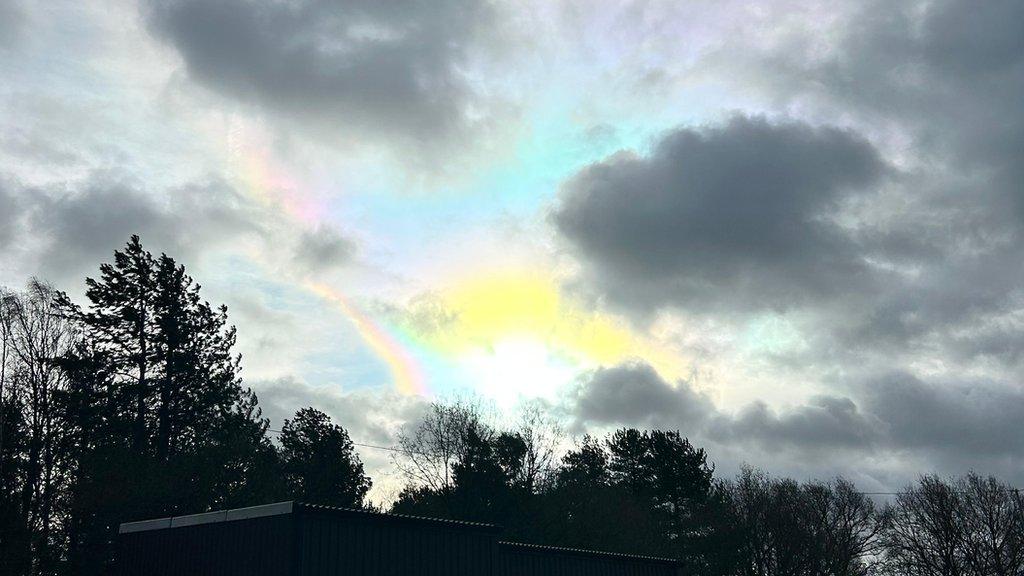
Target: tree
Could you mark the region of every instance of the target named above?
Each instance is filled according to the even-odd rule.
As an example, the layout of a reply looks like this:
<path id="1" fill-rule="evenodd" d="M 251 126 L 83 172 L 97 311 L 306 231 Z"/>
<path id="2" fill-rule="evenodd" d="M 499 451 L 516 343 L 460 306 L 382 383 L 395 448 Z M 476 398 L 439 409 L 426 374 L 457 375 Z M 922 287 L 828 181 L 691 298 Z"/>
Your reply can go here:
<path id="1" fill-rule="evenodd" d="M 615 478 L 610 468 L 611 457 L 606 447 L 610 440 L 603 442 L 586 435 L 575 449 L 565 453 L 555 474 L 554 484 L 541 499 L 542 540 L 562 546 L 597 549 L 611 551 L 667 555 L 669 551 L 656 513 L 645 500 L 635 495 Z"/>
<path id="2" fill-rule="evenodd" d="M 1024 572 L 1024 505 L 1019 492 L 995 479 L 972 473 L 954 481 L 945 481 L 933 475 L 921 477 L 916 485 L 906 488 L 886 511 L 886 524 L 883 536 L 885 566 L 890 572 L 918 576 L 949 576 L 966 575 L 975 576 L 1018 575 Z"/>
<path id="3" fill-rule="evenodd" d="M 452 512 L 455 517 L 469 520 L 507 525 L 514 515 L 516 502 L 512 480 L 521 470 L 525 446 L 521 439 L 512 434 L 504 433 L 492 436 L 476 428 L 470 428 L 466 434 L 464 451 L 452 468 Z"/>
<path id="4" fill-rule="evenodd" d="M 293 419 L 285 420 L 280 437 L 282 465 L 289 493 L 292 498 L 313 503 L 343 507 L 360 508 L 364 506 L 364 499 L 371 486 L 371 481 L 364 473 L 363 466 L 345 429 L 332 423 L 328 415 L 312 408 L 298 410 Z"/>
<path id="5" fill-rule="evenodd" d="M 847 480 L 838 477 L 833 483 L 806 483 L 803 488 L 805 502 L 809 509 L 815 539 L 821 548 L 821 573 L 830 576 L 856 576 L 866 574 L 881 550 L 880 534 L 883 526 L 872 500 Z"/>
<path id="6" fill-rule="evenodd" d="M 575 450 L 569 452 L 563 457 L 561 466 L 556 475 L 558 486 L 567 488 L 582 492 L 591 489 L 606 486 L 610 483 L 608 467 L 608 456 L 599 442 L 591 436 L 586 435 Z"/>
<path id="7" fill-rule="evenodd" d="M 521 463 L 513 481 L 527 493 L 535 493 L 547 489 L 553 480 L 553 474 L 560 445 L 565 437 L 561 427 L 554 419 L 547 415 L 536 405 L 528 405 L 521 412 L 518 425 L 514 433 L 523 445 Z"/>
<path id="8" fill-rule="evenodd" d="M 88 340 L 80 339 L 72 351 L 57 361 L 70 382 L 60 401 L 64 416 L 65 438 L 70 448 L 68 472 L 70 479 L 64 501 L 67 513 L 65 564 L 67 574 L 102 574 L 111 561 L 111 527 L 132 514 L 116 508 L 117 504 L 125 502 L 125 491 L 134 489 L 134 480 L 131 475 L 124 474 L 122 466 L 132 464 L 122 439 L 114 435 L 122 429 L 111 416 L 114 412 L 114 400 L 110 395 L 116 375 L 112 372 L 114 365 Z"/>
<path id="9" fill-rule="evenodd" d="M 0 574 L 23 574 L 28 572 L 32 566 L 31 533 L 25 512 L 20 504 L 20 490 L 25 474 L 28 434 L 20 403 L 15 398 L 0 400 L 0 488 Z"/>
<path id="10" fill-rule="evenodd" d="M 399 435 L 400 456 L 395 458 L 396 464 L 405 473 L 408 483 L 390 510 L 397 513 L 464 519 L 496 523 L 505 527 L 508 538 L 535 539 L 543 532 L 540 495 L 550 482 L 556 450 L 561 437 L 561 430 L 535 408 L 524 409 L 516 429 L 499 431 L 485 422 L 479 404 L 465 401 L 450 404 L 432 404 L 419 422 Z"/>
<path id="11" fill-rule="evenodd" d="M 846 480 L 839 478 L 832 482 L 809 482 L 801 484 L 790 479 L 773 478 L 749 468 L 745 468 L 734 481 L 721 484 L 725 516 L 735 528 L 723 527 L 717 548 L 709 556 L 722 573 L 756 576 L 795 575 L 849 576 L 868 574 L 880 552 L 881 520 L 871 500 Z M 728 551 L 732 558 L 721 556 Z"/>
<path id="12" fill-rule="evenodd" d="M 72 323 L 80 335 L 78 343 L 56 362 L 71 383 L 65 399 L 67 433 L 76 438 L 74 459 L 66 468 L 74 471 L 69 505 L 76 513 L 69 527 L 68 557 L 82 566 L 81 573 L 100 572 L 111 562 L 118 521 L 199 512 L 230 502 L 241 503 L 266 490 L 252 486 L 253 479 L 270 477 L 269 472 L 257 473 L 256 468 L 273 466 L 272 447 L 266 437 L 267 420 L 261 416 L 254 394 L 241 384 L 239 356 L 233 354 L 235 328 L 228 325 L 226 307 L 214 308 L 200 297 L 200 286 L 167 254 L 155 259 L 134 235 L 123 250 L 115 251 L 113 262 L 100 265 L 100 278 L 86 278 L 86 307 L 79 306 L 63 293 L 54 298 L 61 317 Z"/>
<path id="13" fill-rule="evenodd" d="M 921 476 L 917 485 L 908 487 L 896 497 L 895 502 L 886 511 L 887 523 L 883 541 L 886 557 L 886 566 L 891 572 L 913 576 L 959 576 L 968 573 L 968 567 L 960 547 L 964 537 L 963 526 L 959 523 L 961 503 L 960 496 L 953 487 L 936 476 Z"/>
<path id="14" fill-rule="evenodd" d="M 62 547 L 60 497 L 68 479 L 66 472 L 68 459 L 58 398 L 67 384 L 66 377 L 53 361 L 69 349 L 75 338 L 74 328 L 58 315 L 54 303 L 54 290 L 48 285 L 32 279 L 23 293 L 0 291 L 0 434 L 0 478 L 3 482 L 6 517 L 25 549 L 9 551 L 13 558 L 31 558 L 31 563 L 19 562 L 31 572 L 44 573 L 54 570 Z M 9 535 L 0 546 L 7 549 L 13 541 Z"/>
<path id="15" fill-rule="evenodd" d="M 451 491 L 453 484 L 453 465 L 464 457 L 467 447 L 467 440 L 472 430 L 481 436 L 487 434 L 479 405 L 472 402 L 458 401 L 450 404 L 431 403 L 422 419 L 412 429 L 403 429 L 398 436 L 399 456 L 393 461 L 410 482 L 425 487 L 445 498 Z"/>
<path id="16" fill-rule="evenodd" d="M 124 428 L 132 450 L 141 454 L 149 449 L 147 429 L 154 393 L 152 365 L 155 361 L 156 353 L 153 343 L 156 327 L 154 317 L 155 286 L 154 269 L 155 263 L 151 254 L 144 250 L 138 236 L 132 236 L 125 249 L 114 253 L 114 263 L 101 263 L 99 279 L 87 278 L 86 283 L 89 308 L 84 311 L 65 296 L 59 302 L 65 316 L 77 322 L 85 331 L 95 353 L 100 354 L 119 377 L 110 391 L 113 400 L 111 420 Z"/>
<path id="17" fill-rule="evenodd" d="M 816 555 L 813 534 L 805 516 L 800 486 L 791 480 L 775 480 L 762 473 L 746 467 L 729 487 L 735 518 L 740 532 L 742 545 L 739 551 L 740 562 L 737 567 L 737 573 L 745 576 L 772 576 L 812 574 Z"/>
<path id="18" fill-rule="evenodd" d="M 223 422 L 212 431 L 213 440 L 198 456 L 220 464 L 219 469 L 207 471 L 209 506 L 214 509 L 234 508 L 282 500 L 286 493 L 285 482 L 280 473 L 282 466 L 279 452 L 267 435 L 269 421 L 261 417 L 257 396 L 246 389 L 232 411 L 225 415 Z"/>
<path id="19" fill-rule="evenodd" d="M 696 448 L 677 431 L 619 429 L 606 440 L 610 457 L 608 467 L 612 484 L 621 488 L 648 508 L 660 527 L 660 532 L 666 540 L 662 553 L 684 558 L 692 557 L 703 545 L 702 540 L 711 536 L 700 525 L 712 490 L 713 466 L 708 463 L 706 451 Z"/>
<path id="20" fill-rule="evenodd" d="M 992 477 L 983 477 L 973 472 L 955 482 L 960 503 L 957 520 L 961 528 L 961 546 L 964 559 L 972 574 L 999 576 L 1024 574 L 1024 500 L 1018 491 Z"/>

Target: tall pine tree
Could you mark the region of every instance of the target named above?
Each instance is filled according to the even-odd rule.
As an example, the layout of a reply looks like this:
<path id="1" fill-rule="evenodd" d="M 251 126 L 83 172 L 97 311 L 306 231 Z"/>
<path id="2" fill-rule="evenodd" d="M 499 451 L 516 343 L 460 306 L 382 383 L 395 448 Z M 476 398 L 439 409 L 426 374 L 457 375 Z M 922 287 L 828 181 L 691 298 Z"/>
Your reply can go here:
<path id="1" fill-rule="evenodd" d="M 239 356 L 233 353 L 236 329 L 228 324 L 226 307 L 215 308 L 201 298 L 199 285 L 167 254 L 156 257 L 144 249 L 138 236 L 133 236 L 124 249 L 115 252 L 113 262 L 101 265 L 99 278 L 87 278 L 87 307 L 79 307 L 63 294 L 58 300 L 63 313 L 80 327 L 83 342 L 61 363 L 72 380 L 67 401 L 70 422 L 75 424 L 81 436 L 72 501 L 81 511 L 70 550 L 90 567 L 108 563 L 117 521 L 199 512 L 221 506 L 249 504 L 272 499 L 279 492 L 268 469 L 276 465 L 274 450 L 266 435 L 267 422 L 260 414 L 254 394 L 241 383 Z"/>

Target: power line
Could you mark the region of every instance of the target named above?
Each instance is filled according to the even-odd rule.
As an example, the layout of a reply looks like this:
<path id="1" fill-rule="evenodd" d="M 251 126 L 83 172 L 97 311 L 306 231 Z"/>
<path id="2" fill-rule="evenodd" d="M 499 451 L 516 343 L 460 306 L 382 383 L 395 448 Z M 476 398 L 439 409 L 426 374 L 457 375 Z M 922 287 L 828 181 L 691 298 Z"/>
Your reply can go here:
<path id="1" fill-rule="evenodd" d="M 410 452 L 421 455 L 425 455 L 424 454 L 412 451 L 403 450 L 398 448 L 372 444 L 356 442 L 352 441 L 352 445 L 362 447 L 376 449 L 405 454 Z M 281 430 L 267 428 L 267 431 L 277 434 L 282 434 Z"/>
<path id="2" fill-rule="evenodd" d="M 891 492 L 873 492 L 857 491 L 856 494 L 867 495 L 885 495 L 892 496 L 908 494 L 915 493 L 907 491 Z M 1005 488 L 1005 491 L 1014 493 L 1019 494 L 1022 489 L 1016 488 Z M 965 491 L 959 490 L 952 490 L 949 492 L 958 493 L 962 493 Z"/>

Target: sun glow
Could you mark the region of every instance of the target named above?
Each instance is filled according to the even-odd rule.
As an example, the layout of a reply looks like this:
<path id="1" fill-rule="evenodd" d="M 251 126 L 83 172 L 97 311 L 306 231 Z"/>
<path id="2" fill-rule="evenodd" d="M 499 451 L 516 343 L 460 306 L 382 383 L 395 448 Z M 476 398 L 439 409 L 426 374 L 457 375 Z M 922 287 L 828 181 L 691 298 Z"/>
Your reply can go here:
<path id="1" fill-rule="evenodd" d="M 536 398 L 555 399 L 555 391 L 575 376 L 577 369 L 574 362 L 555 353 L 543 342 L 521 337 L 512 337 L 497 341 L 492 347 L 471 349 L 460 356 L 459 363 L 475 381 L 483 385 L 484 389 L 499 407 L 510 407 L 520 400 Z"/>
<path id="2" fill-rule="evenodd" d="M 570 383 L 581 371 L 641 357 L 666 377 L 675 378 L 682 374 L 682 361 L 661 344 L 636 334 L 629 326 L 610 315 L 586 310 L 561 292 L 557 279 L 543 272 L 517 271 L 492 275 L 460 282 L 449 288 L 414 301 L 401 323 L 405 332 L 424 349 L 445 357 L 472 382 L 479 392 L 504 405 L 526 398 L 554 398 L 556 390 Z"/>

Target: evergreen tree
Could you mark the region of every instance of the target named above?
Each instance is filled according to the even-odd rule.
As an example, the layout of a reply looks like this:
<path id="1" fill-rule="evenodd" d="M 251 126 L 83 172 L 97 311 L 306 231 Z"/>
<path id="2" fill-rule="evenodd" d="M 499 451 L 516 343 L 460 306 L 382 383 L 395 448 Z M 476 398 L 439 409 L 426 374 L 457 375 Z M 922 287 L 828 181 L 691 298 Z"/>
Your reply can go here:
<path id="1" fill-rule="evenodd" d="M 345 429 L 333 423 L 328 415 L 312 408 L 305 408 L 298 411 L 292 419 L 285 420 L 280 437 L 282 464 L 289 494 L 292 498 L 312 503 L 353 508 L 363 508 L 366 494 L 371 486 L 371 480 L 365 475 L 362 463 Z"/>
<path id="2" fill-rule="evenodd" d="M 521 464 L 522 452 L 511 435 L 503 434 L 493 440 L 486 437 L 482 431 L 474 427 L 469 429 L 465 440 L 466 450 L 453 467 L 454 482 L 452 500 L 455 517 L 474 521 L 503 524 L 514 522 L 515 502 L 511 480 L 514 469 Z"/>
<path id="3" fill-rule="evenodd" d="M 69 432 L 78 436 L 70 503 L 77 510 L 68 528 L 73 537 L 68 557 L 99 572 L 111 560 L 117 523 L 126 519 L 166 516 L 205 511 L 226 503 L 251 504 L 256 497 L 274 495 L 270 469 L 276 462 L 254 394 L 243 386 L 239 374 L 240 358 L 232 353 L 236 329 L 228 325 L 225 307 L 214 308 L 200 298 L 200 288 L 170 256 L 153 257 L 134 235 L 123 250 L 115 251 L 113 263 L 101 264 L 99 279 L 86 279 L 88 305 L 82 309 L 63 294 L 57 299 L 63 316 L 74 322 L 81 334 L 81 343 L 59 362 L 72 381 L 66 400 Z"/>

